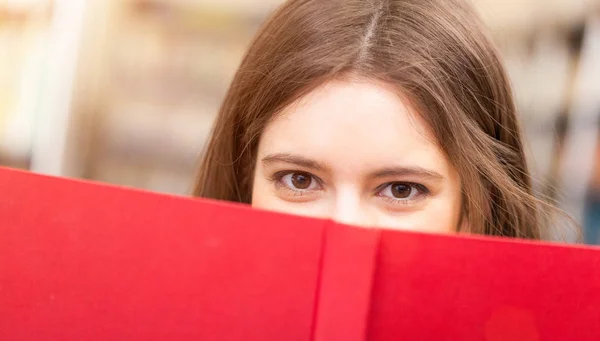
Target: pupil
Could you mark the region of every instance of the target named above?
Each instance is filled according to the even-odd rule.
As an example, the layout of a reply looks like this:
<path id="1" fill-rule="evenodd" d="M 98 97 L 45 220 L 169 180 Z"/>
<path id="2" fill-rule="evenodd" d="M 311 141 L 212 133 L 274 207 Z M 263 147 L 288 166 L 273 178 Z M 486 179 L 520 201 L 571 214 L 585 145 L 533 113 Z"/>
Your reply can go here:
<path id="1" fill-rule="evenodd" d="M 395 198 L 406 198 L 410 196 L 411 192 L 412 189 L 410 185 L 399 183 L 395 183 L 397 184 L 393 184 L 391 188 L 392 194 Z"/>
<path id="2" fill-rule="evenodd" d="M 292 183 L 296 188 L 301 189 L 305 189 L 309 187 L 311 183 L 311 177 L 306 174 L 300 173 L 294 173 L 292 176 Z"/>

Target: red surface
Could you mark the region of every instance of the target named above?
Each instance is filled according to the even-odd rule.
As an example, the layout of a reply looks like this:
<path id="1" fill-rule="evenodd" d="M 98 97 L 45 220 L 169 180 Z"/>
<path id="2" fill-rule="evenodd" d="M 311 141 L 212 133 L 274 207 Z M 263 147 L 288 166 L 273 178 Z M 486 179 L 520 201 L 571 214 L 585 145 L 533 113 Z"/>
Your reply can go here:
<path id="1" fill-rule="evenodd" d="M 314 341 L 329 341 L 333 340 L 348 341 L 358 341 L 365 340 L 368 324 L 368 319 L 371 301 L 372 282 L 376 264 L 376 259 L 379 241 L 379 231 L 366 229 L 349 228 L 331 223 L 326 230 L 318 298 L 316 305 L 316 318 Z"/>
<path id="2" fill-rule="evenodd" d="M 324 222 L 306 219 L 294 219 L 252 211 L 242 207 L 227 206 L 35 176 L 24 173 L 0 170 L 0 340 L 141 340 L 309 340 L 312 328 L 313 307 Z"/>
<path id="3" fill-rule="evenodd" d="M 477 238 L 472 239 L 416 234 L 404 234 L 382 231 L 378 266 L 374 281 L 369 337 L 370 341 L 405 340 L 485 340 L 493 341 L 576 340 L 600 341 L 600 250 L 545 245 Z"/>
<path id="4" fill-rule="evenodd" d="M 245 206 L 179 198 L 0 169 L 0 341 L 77 340 L 300 340 L 304 341 L 467 340 L 600 340 L 600 250 L 495 239 L 430 235 L 345 227 L 329 222 L 251 210 Z"/>

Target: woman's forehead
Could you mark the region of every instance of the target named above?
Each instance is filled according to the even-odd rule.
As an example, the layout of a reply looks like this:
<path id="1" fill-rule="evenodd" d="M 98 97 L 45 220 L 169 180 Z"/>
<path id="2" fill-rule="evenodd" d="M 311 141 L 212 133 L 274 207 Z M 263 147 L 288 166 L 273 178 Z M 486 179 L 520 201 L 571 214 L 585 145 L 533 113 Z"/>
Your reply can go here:
<path id="1" fill-rule="evenodd" d="M 353 166 L 366 166 L 370 163 L 379 164 L 383 162 L 408 163 L 413 165 L 439 168 L 446 160 L 437 145 L 436 140 L 425 123 L 407 102 L 394 89 L 375 82 L 363 81 L 346 82 L 334 81 L 321 86 L 285 110 L 276 118 L 269 123 L 262 135 L 259 147 L 259 157 L 274 153 L 283 153 L 296 154 L 336 165 Z"/>

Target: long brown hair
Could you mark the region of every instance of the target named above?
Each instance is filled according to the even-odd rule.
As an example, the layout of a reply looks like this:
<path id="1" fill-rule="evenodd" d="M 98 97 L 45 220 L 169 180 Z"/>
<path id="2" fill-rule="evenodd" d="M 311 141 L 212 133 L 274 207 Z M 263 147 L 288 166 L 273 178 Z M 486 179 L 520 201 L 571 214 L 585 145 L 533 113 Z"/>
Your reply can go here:
<path id="1" fill-rule="evenodd" d="M 326 81 L 350 75 L 370 78 L 392 84 L 415 106 L 432 129 L 440 147 L 462 177 L 464 217 L 469 221 L 469 233 L 475 233 L 537 239 L 541 238 L 541 211 L 552 207 L 534 197 L 509 81 L 496 51 L 473 10 L 462 0 L 288 0 L 270 17 L 254 39 L 235 76 L 218 115 L 201 167 L 194 194 L 205 198 L 250 203 L 254 168 L 258 142 L 264 128 L 282 109 Z"/>

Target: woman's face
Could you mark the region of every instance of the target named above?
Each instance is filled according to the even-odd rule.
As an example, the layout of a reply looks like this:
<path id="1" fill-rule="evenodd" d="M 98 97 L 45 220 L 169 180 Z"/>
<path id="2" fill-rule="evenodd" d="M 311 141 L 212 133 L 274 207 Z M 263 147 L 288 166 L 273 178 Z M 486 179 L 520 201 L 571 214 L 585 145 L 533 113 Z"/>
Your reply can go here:
<path id="1" fill-rule="evenodd" d="M 259 144 L 253 186 L 252 207 L 294 214 L 331 219 L 344 224 L 428 232 L 448 232 L 456 230 L 461 221 L 461 191 L 459 175 L 436 145 L 434 136 L 409 104 L 390 87 L 376 82 L 364 81 L 332 81 L 319 88 L 289 107 L 265 128 Z"/>

